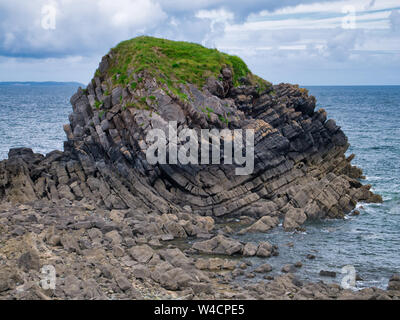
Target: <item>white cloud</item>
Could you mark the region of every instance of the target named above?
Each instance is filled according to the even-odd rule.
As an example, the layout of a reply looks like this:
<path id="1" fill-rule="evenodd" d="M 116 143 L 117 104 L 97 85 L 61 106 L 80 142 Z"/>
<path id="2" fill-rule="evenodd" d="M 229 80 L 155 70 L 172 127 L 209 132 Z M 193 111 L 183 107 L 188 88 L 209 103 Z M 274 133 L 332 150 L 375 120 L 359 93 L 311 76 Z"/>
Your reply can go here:
<path id="1" fill-rule="evenodd" d="M 216 47 L 216 42 L 215 44 L 214 39 L 220 35 L 220 34 L 225 32 L 226 27 L 234 20 L 234 13 L 221 8 L 217 10 L 201 10 L 195 13 L 195 17 L 199 19 L 205 19 L 210 21 L 210 31 L 204 37 L 202 41 L 203 45 L 211 47 Z"/>
<path id="2" fill-rule="evenodd" d="M 18 1 L 5 1 L 0 4 L 0 9 L 5 17 L 0 26 L 0 54 L 13 56 L 64 56 L 74 54 L 92 54 L 96 52 L 103 51 L 122 40 L 136 36 L 140 32 L 150 31 L 163 23 L 167 17 L 159 4 L 152 0 L 87 0 L 83 1 L 73 0 L 55 0 L 49 3 L 48 0 L 32 0 L 23 4 Z M 49 4 L 55 6 L 57 14 L 55 31 L 44 29 L 41 22 L 43 18 L 41 8 Z M 10 35 L 15 36 L 12 42 Z M 7 31 L 8 37 L 3 36 Z"/>
<path id="3" fill-rule="evenodd" d="M 234 19 L 234 14 L 224 9 L 220 9 L 218 10 L 202 10 L 198 11 L 195 15 L 197 18 L 204 19 L 210 19 L 211 21 L 218 22 L 227 22 Z"/>
<path id="4" fill-rule="evenodd" d="M 101 0 L 97 2 L 99 13 L 104 17 L 109 17 L 111 24 L 117 28 L 127 28 L 139 26 L 148 26 L 150 17 L 154 16 L 159 19 L 165 17 L 160 5 L 150 0 Z"/>

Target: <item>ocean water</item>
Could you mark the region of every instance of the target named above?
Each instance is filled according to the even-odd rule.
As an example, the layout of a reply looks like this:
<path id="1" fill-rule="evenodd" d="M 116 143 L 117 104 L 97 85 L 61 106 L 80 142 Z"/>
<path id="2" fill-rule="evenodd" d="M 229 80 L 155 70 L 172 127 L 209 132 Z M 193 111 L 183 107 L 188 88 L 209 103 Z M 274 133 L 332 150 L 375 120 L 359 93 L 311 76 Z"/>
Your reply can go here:
<path id="1" fill-rule="evenodd" d="M 0 160 L 7 158 L 9 148 L 22 147 L 27 147 L 31 148 L 36 152 L 45 154 L 53 150 L 63 150 L 63 142 L 66 138 L 63 129 L 63 124 L 68 123 L 68 115 L 72 112 L 72 108 L 69 102 L 70 98 L 76 91 L 79 85 L 75 84 L 52 85 L 30 84 L 10 85 L 0 84 Z"/>
<path id="2" fill-rule="evenodd" d="M 366 179 L 364 183 L 372 184 L 374 191 L 382 195 L 384 200 L 384 204 L 359 204 L 360 216 L 339 220 L 308 222 L 304 233 L 287 233 L 278 228 L 267 234 L 243 236 L 241 240 L 267 240 L 274 244 L 278 244 L 280 254 L 265 261 L 257 258 L 251 259 L 254 266 L 267 262 L 274 267 L 272 275 L 279 274 L 282 265 L 302 261 L 303 267 L 297 271 L 299 278 L 306 280 L 332 282 L 340 283 L 343 276 L 340 272 L 344 266 L 352 265 L 363 280 L 357 282 L 357 288 L 372 286 L 385 288 L 391 275 L 400 271 L 400 86 L 384 87 L 372 86 L 370 87 L 308 87 L 311 93 L 317 97 L 318 106 L 327 110 L 329 118 L 334 118 L 349 138 L 351 146 L 348 153 L 356 153 L 356 158 L 353 163 L 363 168 Z M 61 86 L 10 86 L 0 85 L 0 159 L 6 159 L 9 148 L 16 147 L 31 147 L 35 152 L 46 153 L 56 149 L 61 150 L 65 139 L 62 125 L 68 122 L 68 115 L 71 111 L 69 99 L 79 86 L 69 84 Z M 335 271 L 339 275 L 334 279 L 319 277 L 319 270 Z M 308 260 L 304 257 L 311 252 L 316 256 L 316 260 Z M 293 247 L 287 246 L 292 241 Z"/>

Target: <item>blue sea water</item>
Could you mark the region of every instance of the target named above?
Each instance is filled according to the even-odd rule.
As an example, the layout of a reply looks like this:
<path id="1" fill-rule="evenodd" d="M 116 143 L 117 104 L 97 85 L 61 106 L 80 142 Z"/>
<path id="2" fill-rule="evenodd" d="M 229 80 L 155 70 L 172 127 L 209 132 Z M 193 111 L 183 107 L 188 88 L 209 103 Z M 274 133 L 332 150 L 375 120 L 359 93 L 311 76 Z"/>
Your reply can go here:
<path id="1" fill-rule="evenodd" d="M 279 245 L 280 256 L 271 258 L 267 261 L 275 268 L 272 274 L 279 274 L 282 265 L 302 261 L 304 267 L 297 271 L 299 277 L 306 280 L 333 282 L 341 283 L 341 268 L 351 264 L 364 281 L 357 282 L 357 287 L 374 286 L 385 288 L 392 273 L 400 272 L 400 90 L 400 86 L 372 86 L 370 87 L 308 87 L 311 93 L 317 97 L 318 107 L 327 109 L 329 118 L 334 118 L 349 138 L 350 145 L 349 154 L 353 153 L 357 156 L 353 163 L 363 168 L 366 178 L 364 182 L 372 185 L 374 191 L 382 195 L 384 200 L 383 204 L 361 204 L 359 216 L 340 220 L 320 221 L 307 223 L 305 233 L 287 233 L 278 228 L 267 234 L 245 236 L 242 240 L 266 240 Z M 6 159 L 9 148 L 16 147 L 31 147 L 36 152 L 45 153 L 57 149 L 61 150 L 65 139 L 62 125 L 68 122 L 68 115 L 71 111 L 69 99 L 79 86 L 69 84 L 61 86 L 44 86 L 32 85 L 16 86 L 0 85 L 0 159 Z M 320 278 L 319 273 L 320 269 L 336 271 L 339 276 L 335 279 Z M 308 260 L 304 257 L 310 252 L 316 256 L 316 260 Z M 253 262 L 255 266 L 266 261 L 254 257 Z M 284 245 L 293 241 L 294 247 Z"/>
<path id="2" fill-rule="evenodd" d="M 70 98 L 76 91 L 79 85 L 75 84 L 52 85 L 50 84 L 14 84 L 10 85 L 0 84 L 0 160 L 7 158 L 9 148 L 22 147 L 28 147 L 39 153 L 47 153 L 53 150 L 62 150 L 65 138 L 65 134 L 63 130 L 63 124 L 69 123 L 68 116 L 72 109 L 69 102 Z"/>

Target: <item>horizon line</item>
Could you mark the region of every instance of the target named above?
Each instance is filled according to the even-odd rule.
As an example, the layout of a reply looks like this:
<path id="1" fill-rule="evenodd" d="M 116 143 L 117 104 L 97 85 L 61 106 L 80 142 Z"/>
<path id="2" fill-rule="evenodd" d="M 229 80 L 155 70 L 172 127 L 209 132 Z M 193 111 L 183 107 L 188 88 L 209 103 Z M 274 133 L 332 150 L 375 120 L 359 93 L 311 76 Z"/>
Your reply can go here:
<path id="1" fill-rule="evenodd" d="M 329 87 L 336 86 L 341 86 L 345 87 L 356 86 L 364 87 L 371 86 L 400 86 L 400 82 L 399 84 L 297 84 L 300 86 L 310 87 L 323 86 Z M 86 86 L 83 82 L 77 81 L 55 81 L 51 80 L 39 81 L 31 81 L 27 80 L 25 81 L 0 81 L 0 83 L 4 84 L 5 83 L 32 83 L 36 84 L 47 83 L 60 83 L 58 84 L 67 83 L 73 83 Z M 287 83 L 296 84 L 297 83 L 288 82 L 278 82 L 273 85 L 277 85 L 280 83 Z"/>

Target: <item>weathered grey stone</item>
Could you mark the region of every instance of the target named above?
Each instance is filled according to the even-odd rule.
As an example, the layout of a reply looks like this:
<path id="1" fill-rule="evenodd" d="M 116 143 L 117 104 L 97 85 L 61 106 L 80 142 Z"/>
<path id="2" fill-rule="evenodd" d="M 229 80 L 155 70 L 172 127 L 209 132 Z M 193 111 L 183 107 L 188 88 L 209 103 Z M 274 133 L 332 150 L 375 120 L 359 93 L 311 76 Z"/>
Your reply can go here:
<path id="1" fill-rule="evenodd" d="M 40 259 L 38 253 L 32 250 L 30 250 L 22 254 L 18 260 L 18 264 L 20 268 L 24 269 L 25 271 L 34 270 L 39 271 L 40 265 Z"/>
<path id="2" fill-rule="evenodd" d="M 261 265 L 257 268 L 254 270 L 254 272 L 259 273 L 267 273 L 272 271 L 272 266 L 269 264 L 263 264 Z"/>
<path id="3" fill-rule="evenodd" d="M 272 255 L 273 249 L 272 245 L 268 242 L 261 242 L 258 247 L 256 254 L 257 256 L 262 257 L 269 257 Z"/>
<path id="4" fill-rule="evenodd" d="M 283 224 L 283 226 L 286 231 L 290 231 L 296 229 L 306 221 L 307 217 L 303 209 L 293 208 L 286 213 L 285 218 Z"/>
<path id="5" fill-rule="evenodd" d="M 254 243 L 248 243 L 244 246 L 243 251 L 243 255 L 246 256 L 252 256 L 256 255 L 258 248 L 258 246 Z"/>
<path id="6" fill-rule="evenodd" d="M 155 254 L 153 249 L 147 245 L 145 244 L 140 246 L 135 246 L 130 249 L 129 250 L 129 254 L 130 254 L 132 258 L 141 263 L 148 263 L 153 256 Z"/>
<path id="7" fill-rule="evenodd" d="M 232 255 L 236 253 L 241 253 L 243 249 L 243 245 L 239 242 L 222 236 L 217 236 L 212 239 L 200 242 L 196 242 L 193 246 L 193 249 L 197 250 L 204 253 L 215 254 L 219 254 Z"/>

